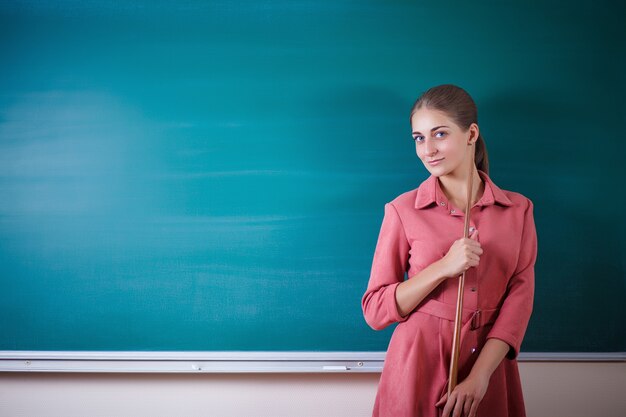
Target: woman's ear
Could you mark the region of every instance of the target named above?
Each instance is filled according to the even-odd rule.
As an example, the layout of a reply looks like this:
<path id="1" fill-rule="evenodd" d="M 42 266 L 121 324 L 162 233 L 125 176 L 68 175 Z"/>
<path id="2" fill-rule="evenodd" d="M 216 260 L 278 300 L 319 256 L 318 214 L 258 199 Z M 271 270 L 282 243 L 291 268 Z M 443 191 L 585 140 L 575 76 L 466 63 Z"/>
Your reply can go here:
<path id="1" fill-rule="evenodd" d="M 479 128 L 477 124 L 476 123 L 472 123 L 469 128 L 468 146 L 476 143 L 478 139 L 479 135 Z"/>

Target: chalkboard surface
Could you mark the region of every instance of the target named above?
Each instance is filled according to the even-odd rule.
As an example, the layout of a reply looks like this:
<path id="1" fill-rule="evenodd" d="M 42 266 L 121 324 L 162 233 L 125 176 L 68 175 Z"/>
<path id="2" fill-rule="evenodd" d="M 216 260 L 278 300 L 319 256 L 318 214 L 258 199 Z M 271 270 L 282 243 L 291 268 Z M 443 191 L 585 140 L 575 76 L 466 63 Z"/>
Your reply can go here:
<path id="1" fill-rule="evenodd" d="M 1 1 L 0 7 L 0 350 L 385 351 L 393 326 L 376 333 L 365 324 L 359 303 L 366 287 L 385 202 L 419 185 L 428 175 L 416 156 L 407 118 L 417 95 L 434 85 L 453 82 L 469 91 L 478 104 L 480 127 L 488 146 L 493 181 L 502 188 L 523 193 L 533 201 L 539 241 L 535 308 L 522 350 L 529 352 L 613 352 L 626 350 L 624 172 L 625 66 L 623 6 L 583 2 L 492 2 L 316 1 L 157 2 L 153 1 Z"/>

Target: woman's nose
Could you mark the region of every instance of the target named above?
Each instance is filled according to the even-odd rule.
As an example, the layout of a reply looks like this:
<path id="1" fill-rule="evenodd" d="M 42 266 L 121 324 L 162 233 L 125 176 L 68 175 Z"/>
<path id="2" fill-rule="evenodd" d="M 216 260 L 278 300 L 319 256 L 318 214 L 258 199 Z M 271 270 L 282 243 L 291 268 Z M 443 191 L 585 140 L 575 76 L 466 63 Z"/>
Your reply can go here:
<path id="1" fill-rule="evenodd" d="M 435 147 L 431 141 L 427 139 L 425 139 L 424 148 L 425 154 L 428 156 L 430 156 L 436 153 L 436 149 Z"/>

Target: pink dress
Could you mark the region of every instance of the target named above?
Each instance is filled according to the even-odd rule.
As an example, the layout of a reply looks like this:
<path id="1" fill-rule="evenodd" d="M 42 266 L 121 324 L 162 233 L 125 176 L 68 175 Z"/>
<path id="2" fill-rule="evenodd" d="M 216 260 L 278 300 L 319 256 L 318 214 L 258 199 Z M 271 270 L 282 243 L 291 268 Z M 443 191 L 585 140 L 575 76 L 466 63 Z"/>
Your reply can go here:
<path id="1" fill-rule="evenodd" d="M 433 290 L 414 310 L 404 317 L 399 314 L 395 298 L 395 289 L 404 279 L 405 270 L 410 279 L 423 269 L 444 256 L 454 241 L 463 237 L 464 213 L 450 204 L 442 190 L 438 178 L 432 175 L 416 189 L 403 193 L 387 204 L 374 256 L 368 287 L 362 298 L 362 308 L 366 323 L 376 331 L 398 322 L 391 337 L 380 379 L 373 412 L 373 417 L 439 417 L 443 409 L 434 405 L 447 390 L 447 386 L 458 284 L 458 278 L 448 279 Z M 462 381 L 469 373 L 487 339 L 496 338 L 509 344 L 510 351 L 491 376 L 488 389 L 477 410 L 478 417 L 512 417 L 525 416 L 525 408 L 516 358 L 532 311 L 534 290 L 534 267 L 537 255 L 537 238 L 531 200 L 521 194 L 499 189 L 484 172 L 478 171 L 485 183 L 484 194 L 471 209 L 470 232 L 476 227 L 483 252 L 479 265 L 468 269 L 465 276 L 464 309 L 460 347 L 458 381 Z"/>

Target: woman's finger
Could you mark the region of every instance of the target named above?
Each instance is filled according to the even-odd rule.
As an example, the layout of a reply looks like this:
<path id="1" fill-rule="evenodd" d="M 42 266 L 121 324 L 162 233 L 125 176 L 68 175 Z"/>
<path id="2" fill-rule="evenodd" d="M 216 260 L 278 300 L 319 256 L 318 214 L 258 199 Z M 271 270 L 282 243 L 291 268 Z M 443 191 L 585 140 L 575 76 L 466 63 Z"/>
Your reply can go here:
<path id="1" fill-rule="evenodd" d="M 452 411 L 456 401 L 456 397 L 455 392 L 453 392 L 449 399 L 450 400 L 447 400 L 444 408 L 442 412 L 442 417 L 450 417 Z"/>
<path id="2" fill-rule="evenodd" d="M 454 411 L 452 417 L 462 417 L 463 407 L 464 409 L 464 403 L 466 399 L 464 396 L 458 396 L 455 404 Z"/>
<path id="3" fill-rule="evenodd" d="M 435 405 L 435 407 L 439 407 L 443 406 L 446 402 L 447 398 L 447 393 L 445 393 L 442 397 Z"/>
<path id="4" fill-rule="evenodd" d="M 476 417 L 477 410 L 479 402 L 479 401 L 474 400 L 472 403 L 468 417 Z"/>
<path id="5" fill-rule="evenodd" d="M 469 416 L 471 409 L 472 406 L 474 401 L 472 397 L 467 397 L 465 400 L 463 410 L 463 416 Z"/>

